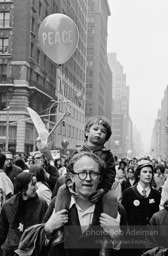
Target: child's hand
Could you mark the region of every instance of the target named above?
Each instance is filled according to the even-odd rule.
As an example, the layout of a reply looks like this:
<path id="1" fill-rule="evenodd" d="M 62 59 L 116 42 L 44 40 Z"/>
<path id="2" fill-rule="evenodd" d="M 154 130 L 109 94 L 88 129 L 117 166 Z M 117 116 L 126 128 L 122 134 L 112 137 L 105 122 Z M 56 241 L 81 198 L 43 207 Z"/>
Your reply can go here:
<path id="1" fill-rule="evenodd" d="M 99 189 L 91 195 L 90 200 L 92 203 L 96 203 L 103 195 L 105 193 L 104 189 L 100 188 L 102 189 Z"/>
<path id="2" fill-rule="evenodd" d="M 117 218 L 113 218 L 110 216 L 104 213 L 102 213 L 99 220 L 100 221 L 100 225 L 107 234 L 111 236 L 111 238 L 115 239 L 116 238 L 119 236 L 120 236 L 121 232 L 120 227 L 120 219 L 121 217 L 119 213 L 117 214 Z"/>
<path id="3" fill-rule="evenodd" d="M 74 189 L 73 183 L 72 182 L 68 184 L 68 189 L 70 193 L 74 198 L 78 197 L 78 194 Z"/>

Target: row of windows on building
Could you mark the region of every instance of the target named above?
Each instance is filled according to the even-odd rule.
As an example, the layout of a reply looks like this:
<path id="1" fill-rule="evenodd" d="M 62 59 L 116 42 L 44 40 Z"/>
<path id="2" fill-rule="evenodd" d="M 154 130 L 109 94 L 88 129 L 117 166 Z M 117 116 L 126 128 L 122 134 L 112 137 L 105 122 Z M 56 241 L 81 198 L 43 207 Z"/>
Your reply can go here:
<path id="1" fill-rule="evenodd" d="M 81 69 L 80 65 L 81 63 L 84 69 L 85 65 L 85 62 L 81 55 L 80 56 L 79 51 L 76 51 L 75 55 L 73 55 L 78 57 L 75 59 L 79 60 L 80 63 L 78 65 L 76 61 L 73 61 L 73 63 L 70 59 L 66 64 L 64 68 L 63 69 L 65 76 L 67 76 L 75 85 L 81 82 L 74 76 L 76 75 L 80 78 L 83 83 L 85 80 L 85 72 Z M 31 42 L 31 44 L 30 57 L 35 60 L 37 64 L 38 64 L 49 72 L 49 74 L 55 78 L 56 76 L 56 68 L 55 64 L 50 61 L 49 60 L 46 56 L 46 55 L 42 53 L 42 52 L 37 46 L 35 43 Z M 68 69 L 72 69 L 73 67 L 73 72 L 72 72 Z M 3 42 L 8 46 L 7 43 L 9 42 Z M 81 62 L 80 60 L 81 58 Z M 71 65 L 72 64 L 74 65 Z"/>
<path id="2" fill-rule="evenodd" d="M 77 139 L 83 141 L 84 139 L 84 131 L 79 128 L 75 127 L 71 125 L 68 124 L 64 126 L 59 126 L 58 129 L 58 134 L 61 135 L 75 139 Z"/>
<path id="3" fill-rule="evenodd" d="M 60 125 L 57 129 L 58 129 L 58 134 L 61 135 L 66 136 L 70 138 L 77 139 L 83 141 L 84 139 L 84 131 L 79 128 L 75 127 L 71 125 L 68 124 L 64 126 L 64 127 Z M 34 134 L 32 133 L 33 125 L 31 124 L 26 124 L 26 140 L 29 141 L 33 141 L 35 138 Z M 17 138 L 17 127 L 15 126 L 10 125 L 9 130 L 9 139 L 12 140 L 16 140 Z M 5 137 L 6 135 L 6 122 L 0 122 L 0 137 Z"/>
<path id="4" fill-rule="evenodd" d="M 85 123 L 85 115 L 79 111 L 75 108 L 71 106 L 68 106 L 71 114 L 70 116 L 72 116 L 70 117 L 76 120 L 81 123 Z M 62 112 L 63 114 L 64 110 L 64 103 L 62 102 L 60 102 L 58 107 L 59 111 L 60 112 Z"/>

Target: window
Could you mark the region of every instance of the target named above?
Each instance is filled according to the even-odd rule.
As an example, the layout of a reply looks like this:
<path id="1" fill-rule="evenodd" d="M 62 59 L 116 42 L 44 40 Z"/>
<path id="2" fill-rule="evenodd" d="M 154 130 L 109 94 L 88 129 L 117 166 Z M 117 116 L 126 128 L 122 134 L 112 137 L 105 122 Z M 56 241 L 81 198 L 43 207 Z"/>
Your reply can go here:
<path id="1" fill-rule="evenodd" d="M 33 59 L 34 57 L 34 45 L 35 44 L 31 43 L 31 50 L 30 55 Z"/>
<path id="2" fill-rule="evenodd" d="M 10 13 L 8 12 L 0 12 L 0 27 L 9 27 L 9 23 Z"/>
<path id="3" fill-rule="evenodd" d="M 40 50 L 38 48 L 37 53 L 37 63 L 40 64 Z"/>
<path id="4" fill-rule="evenodd" d="M 32 19 L 32 25 L 31 30 L 34 34 L 35 32 L 35 20 L 33 16 Z"/>
<path id="5" fill-rule="evenodd" d="M 89 16 L 88 18 L 88 22 L 93 23 L 94 23 L 94 17 L 93 16 Z"/>
<path id="6" fill-rule="evenodd" d="M 35 6 L 35 0 L 32 0 L 32 6 Z"/>
<path id="7" fill-rule="evenodd" d="M 41 16 L 42 12 L 42 4 L 43 3 L 39 2 L 39 16 Z"/>
<path id="8" fill-rule="evenodd" d="M 5 81 L 7 77 L 7 64 L 0 64 L 0 81 Z"/>
<path id="9" fill-rule="evenodd" d="M 0 54 L 3 53 L 1 54 L 5 53 L 8 53 L 8 49 L 9 39 L 7 38 L 0 38 Z"/>
<path id="10" fill-rule="evenodd" d="M 1 122 L 0 131 L 0 136 L 6 136 L 6 122 Z"/>

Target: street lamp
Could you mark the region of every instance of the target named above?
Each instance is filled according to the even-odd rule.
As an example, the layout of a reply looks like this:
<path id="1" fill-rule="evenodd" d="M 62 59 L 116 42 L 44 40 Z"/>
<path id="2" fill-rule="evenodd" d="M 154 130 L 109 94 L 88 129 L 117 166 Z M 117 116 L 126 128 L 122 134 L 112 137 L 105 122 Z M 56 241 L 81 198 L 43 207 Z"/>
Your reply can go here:
<path id="1" fill-rule="evenodd" d="M 6 110 L 7 112 L 6 127 L 6 138 L 5 149 L 6 153 L 8 150 L 9 136 L 9 111 L 10 107 L 9 106 L 3 110 Z"/>
<path id="2" fill-rule="evenodd" d="M 54 103 L 51 104 L 51 105 L 49 109 L 49 113 L 47 125 L 47 129 L 49 132 L 50 126 L 50 118 L 52 106 L 53 108 L 57 103 L 57 101 L 53 100 L 50 101 Z M 54 101 L 55 102 L 53 102 L 53 101 Z"/>

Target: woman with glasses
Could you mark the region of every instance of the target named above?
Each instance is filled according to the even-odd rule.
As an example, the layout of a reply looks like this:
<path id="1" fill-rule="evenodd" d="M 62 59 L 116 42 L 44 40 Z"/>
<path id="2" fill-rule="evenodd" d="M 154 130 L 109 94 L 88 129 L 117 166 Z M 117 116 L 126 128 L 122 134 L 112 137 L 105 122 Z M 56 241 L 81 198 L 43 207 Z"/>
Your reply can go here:
<path id="1" fill-rule="evenodd" d="M 18 249 L 16 252 L 19 255 L 24 252 L 23 249 L 29 252 L 28 249 L 32 248 L 32 244 L 27 244 L 26 249 L 23 242 L 25 242 L 30 231 L 32 235 L 38 233 L 37 239 L 41 237 L 40 242 L 38 239 L 38 245 L 40 244 L 38 255 L 44 251 L 44 255 L 52 256 L 56 255 L 59 256 L 70 255 L 68 256 L 77 255 L 97 256 L 104 255 L 114 255 L 115 251 L 120 249 L 121 242 L 120 239 L 122 225 L 126 225 L 126 221 L 124 208 L 120 205 L 117 214 L 117 218 L 113 218 L 107 213 L 103 212 L 104 203 L 101 199 L 96 203 L 90 202 L 90 197 L 96 190 L 103 177 L 105 169 L 104 161 L 94 154 L 90 152 L 83 152 L 76 154 L 71 158 L 69 166 L 69 174 L 73 183 L 73 189 L 76 194 L 76 197 L 71 196 L 71 198 L 68 210 L 64 209 L 54 213 L 50 203 L 50 205 L 45 217 L 45 223 L 44 227 L 31 227 L 31 229 L 24 233 Z M 63 227 L 64 241 L 59 239 L 59 231 L 61 227 Z M 108 250 L 103 251 L 104 241 L 110 242 Z M 48 240 L 48 247 L 45 247 L 47 243 Z M 109 201 L 107 205 L 111 205 Z M 36 243 L 33 247 L 36 248 Z"/>

